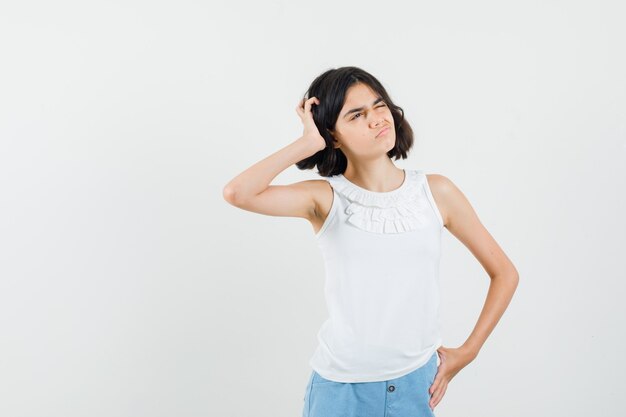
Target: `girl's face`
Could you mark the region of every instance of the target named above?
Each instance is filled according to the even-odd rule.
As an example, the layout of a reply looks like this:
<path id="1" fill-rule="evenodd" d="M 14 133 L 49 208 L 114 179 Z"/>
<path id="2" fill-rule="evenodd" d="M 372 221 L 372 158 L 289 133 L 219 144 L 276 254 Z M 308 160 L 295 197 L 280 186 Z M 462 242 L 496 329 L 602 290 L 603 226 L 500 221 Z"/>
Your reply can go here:
<path id="1" fill-rule="evenodd" d="M 335 129 L 331 132 L 337 141 L 333 144 L 335 148 L 341 148 L 347 158 L 353 157 L 370 159 L 386 153 L 395 146 L 395 128 L 392 114 L 389 108 L 379 95 L 374 92 L 367 84 L 358 83 L 351 86 L 348 90 L 345 102 L 335 125 Z"/>

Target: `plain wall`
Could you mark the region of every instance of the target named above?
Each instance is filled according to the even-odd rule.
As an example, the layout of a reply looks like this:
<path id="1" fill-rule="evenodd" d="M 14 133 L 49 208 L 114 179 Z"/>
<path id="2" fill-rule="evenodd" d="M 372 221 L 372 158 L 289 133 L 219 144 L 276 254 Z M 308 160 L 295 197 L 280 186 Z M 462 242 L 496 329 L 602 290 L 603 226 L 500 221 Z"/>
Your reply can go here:
<path id="1" fill-rule="evenodd" d="M 297 139 L 303 130 L 294 108 L 313 78 L 329 69 L 353 64 L 373 73 L 386 87 L 413 127 L 416 141 L 409 158 L 396 166 L 446 175 L 465 193 L 481 220 L 517 267 L 521 279 L 511 304 L 475 360 L 454 377 L 435 413 L 439 416 L 623 416 L 626 408 L 618 398 L 624 391 L 626 214 L 626 71 L 624 5 L 620 1 L 462 2 L 298 2 L 154 1 L 62 2 L 3 2 L 0 13 L 0 415 L 10 417 L 190 416 L 299 416 L 318 329 L 327 316 L 323 294 L 324 270 L 311 225 L 303 219 L 265 216 L 237 209 L 223 200 L 222 187 L 241 171 Z M 485 300 L 489 278 L 473 255 L 445 229 L 441 273 L 444 347 L 458 347 L 470 334 Z M 275 185 L 320 177 L 292 166 L 274 179 Z"/>

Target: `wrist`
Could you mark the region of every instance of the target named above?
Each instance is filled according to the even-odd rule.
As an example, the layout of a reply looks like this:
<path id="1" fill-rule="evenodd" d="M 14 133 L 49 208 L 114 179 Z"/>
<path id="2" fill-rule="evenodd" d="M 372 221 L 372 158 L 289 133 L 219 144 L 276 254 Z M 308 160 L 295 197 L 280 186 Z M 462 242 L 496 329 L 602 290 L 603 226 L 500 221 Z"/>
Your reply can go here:
<path id="1" fill-rule="evenodd" d="M 475 346 L 464 344 L 462 345 L 461 345 L 459 349 L 463 351 L 467 356 L 473 359 L 477 356 L 479 352 L 479 348 Z"/>
<path id="2" fill-rule="evenodd" d="M 301 136 L 297 141 L 301 142 L 311 155 L 316 153 L 324 149 L 325 147 L 321 147 L 321 144 L 323 144 L 323 138 L 320 140 L 316 138 L 314 139 L 310 138 L 312 137 L 305 136 Z"/>

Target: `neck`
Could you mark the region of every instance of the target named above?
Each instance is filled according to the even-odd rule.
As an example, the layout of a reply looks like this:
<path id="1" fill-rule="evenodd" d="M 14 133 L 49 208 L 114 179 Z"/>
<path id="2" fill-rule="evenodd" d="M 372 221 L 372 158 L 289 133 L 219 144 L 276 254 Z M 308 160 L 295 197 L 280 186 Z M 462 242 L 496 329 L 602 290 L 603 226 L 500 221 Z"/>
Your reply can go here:
<path id="1" fill-rule="evenodd" d="M 385 192 L 397 189 L 401 186 L 404 181 L 404 173 L 402 169 L 396 167 L 390 159 L 387 157 L 381 160 L 355 164 L 348 162 L 348 166 L 343 174 L 347 180 L 365 189 L 375 192 Z"/>

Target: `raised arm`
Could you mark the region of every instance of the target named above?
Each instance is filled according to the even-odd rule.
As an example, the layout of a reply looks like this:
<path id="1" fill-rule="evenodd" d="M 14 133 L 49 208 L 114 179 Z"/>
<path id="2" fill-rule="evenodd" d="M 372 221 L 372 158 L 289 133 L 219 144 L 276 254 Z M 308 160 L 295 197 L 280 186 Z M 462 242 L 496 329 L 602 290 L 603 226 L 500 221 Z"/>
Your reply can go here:
<path id="1" fill-rule="evenodd" d="M 223 198 L 232 205 L 242 209 L 268 215 L 300 217 L 309 218 L 314 214 L 315 208 L 314 190 L 313 186 L 314 180 L 303 181 L 288 185 L 270 185 L 274 178 L 285 169 L 325 148 L 326 144 L 316 127 L 311 111 L 311 106 L 319 103 L 317 98 L 313 97 L 299 103 L 296 109 L 304 125 L 304 133 L 300 138 L 248 168 L 228 182 L 223 190 Z"/>

